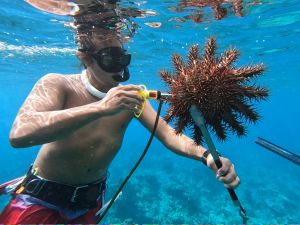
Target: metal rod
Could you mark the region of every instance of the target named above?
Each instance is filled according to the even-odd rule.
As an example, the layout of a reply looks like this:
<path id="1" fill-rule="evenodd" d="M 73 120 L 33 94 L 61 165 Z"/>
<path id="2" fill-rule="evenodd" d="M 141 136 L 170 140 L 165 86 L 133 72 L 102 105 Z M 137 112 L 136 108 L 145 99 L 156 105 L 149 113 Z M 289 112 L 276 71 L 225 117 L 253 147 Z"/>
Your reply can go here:
<path id="1" fill-rule="evenodd" d="M 222 168 L 222 164 L 221 162 L 218 154 L 213 141 L 207 129 L 205 124 L 205 120 L 202 114 L 197 108 L 195 105 L 192 105 L 190 109 L 190 113 L 195 123 L 200 129 L 210 152 L 218 169 Z M 248 219 L 249 219 L 247 215 L 246 211 L 242 206 L 234 190 L 229 188 L 227 188 L 227 190 L 233 202 L 236 207 L 239 207 L 239 213 L 243 220 L 243 223 L 246 224 Z"/>
<path id="2" fill-rule="evenodd" d="M 260 137 L 258 137 L 258 139 L 254 142 L 257 144 L 281 156 L 294 163 L 299 166 L 300 166 L 300 156 L 279 146 L 272 143 L 271 142 L 264 139 Z"/>

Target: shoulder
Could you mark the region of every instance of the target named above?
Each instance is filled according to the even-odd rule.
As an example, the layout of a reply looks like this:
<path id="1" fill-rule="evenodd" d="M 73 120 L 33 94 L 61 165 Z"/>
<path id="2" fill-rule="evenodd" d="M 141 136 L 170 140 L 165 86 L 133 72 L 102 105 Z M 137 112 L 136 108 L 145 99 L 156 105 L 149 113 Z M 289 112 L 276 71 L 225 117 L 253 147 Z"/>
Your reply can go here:
<path id="1" fill-rule="evenodd" d="M 47 74 L 46 74 L 40 78 L 38 82 L 57 82 L 62 83 L 67 81 L 67 75 L 55 73 L 49 73 Z"/>
<path id="2" fill-rule="evenodd" d="M 56 73 L 48 73 L 50 74 L 46 74 L 39 79 L 34 85 L 28 97 L 34 97 L 38 96 L 51 97 L 59 96 L 60 98 L 64 98 L 64 96 L 66 96 L 68 89 L 67 85 L 68 87 L 67 79 L 68 81 L 67 75 L 60 74 Z"/>
<path id="3" fill-rule="evenodd" d="M 54 73 L 48 73 L 43 76 L 37 81 L 36 86 L 50 87 L 56 89 L 67 89 L 69 83 L 71 82 L 73 75 L 69 75 Z"/>
<path id="4" fill-rule="evenodd" d="M 80 74 L 64 74 L 52 73 L 48 73 L 39 79 L 36 83 L 33 89 L 38 91 L 42 93 L 43 92 L 55 93 L 57 94 L 64 95 L 68 95 L 70 94 L 79 92 L 79 90 L 84 89 L 80 78 Z"/>

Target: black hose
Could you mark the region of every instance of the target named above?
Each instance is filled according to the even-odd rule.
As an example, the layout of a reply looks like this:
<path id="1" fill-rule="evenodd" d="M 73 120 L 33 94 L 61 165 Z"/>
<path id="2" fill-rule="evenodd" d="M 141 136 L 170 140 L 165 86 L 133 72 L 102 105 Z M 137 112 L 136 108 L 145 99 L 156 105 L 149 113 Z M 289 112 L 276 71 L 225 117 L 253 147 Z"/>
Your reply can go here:
<path id="1" fill-rule="evenodd" d="M 146 154 L 150 146 L 155 134 L 159 119 L 162 106 L 163 102 L 164 101 L 160 100 L 154 125 L 152 132 L 145 148 L 142 154 L 138 160 L 129 173 L 123 181 L 118 189 L 110 201 L 107 207 L 97 220 L 97 223 L 98 225 L 107 213 L 118 196 L 129 179 L 134 172 L 142 161 Z"/>

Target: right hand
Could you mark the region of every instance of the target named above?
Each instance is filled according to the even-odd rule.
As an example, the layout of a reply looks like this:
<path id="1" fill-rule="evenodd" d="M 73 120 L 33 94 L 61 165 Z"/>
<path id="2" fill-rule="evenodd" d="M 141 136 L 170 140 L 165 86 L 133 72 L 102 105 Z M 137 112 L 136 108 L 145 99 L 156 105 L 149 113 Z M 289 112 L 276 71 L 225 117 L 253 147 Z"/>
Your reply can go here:
<path id="1" fill-rule="evenodd" d="M 116 114 L 122 111 L 131 111 L 135 113 L 137 113 L 141 110 L 144 99 L 138 93 L 138 92 L 143 90 L 141 86 L 135 85 L 126 85 L 122 86 L 120 85 L 109 90 L 106 95 L 101 101 L 102 105 L 107 113 L 111 115 Z"/>
<path id="2" fill-rule="evenodd" d="M 238 187 L 240 183 L 240 180 L 235 170 L 234 166 L 230 160 L 221 156 L 220 155 L 220 159 L 222 166 L 220 169 L 217 169 L 217 167 L 211 154 L 210 153 L 207 157 L 207 163 L 208 167 L 212 169 L 215 173 L 218 180 L 223 183 L 226 188 L 228 188 L 233 189 Z"/>

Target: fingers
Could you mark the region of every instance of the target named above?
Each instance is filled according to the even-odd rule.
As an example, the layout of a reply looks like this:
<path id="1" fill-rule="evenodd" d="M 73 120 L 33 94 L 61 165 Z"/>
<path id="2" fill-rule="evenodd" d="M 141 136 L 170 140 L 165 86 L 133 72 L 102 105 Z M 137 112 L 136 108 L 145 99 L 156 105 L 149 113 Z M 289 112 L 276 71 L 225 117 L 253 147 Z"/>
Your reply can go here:
<path id="1" fill-rule="evenodd" d="M 144 101 L 143 97 L 138 93 L 143 90 L 143 88 L 139 86 L 135 85 L 127 85 L 125 86 L 119 86 L 115 88 L 114 89 L 115 95 L 121 97 L 125 97 L 135 99 L 140 102 L 142 102 Z"/>
<path id="2" fill-rule="evenodd" d="M 142 109 L 143 108 L 142 104 L 128 103 L 130 104 L 122 103 L 123 110 L 124 109 L 130 111 L 131 111 L 138 114 Z"/>
<path id="3" fill-rule="evenodd" d="M 141 86 L 137 85 L 127 84 L 129 85 L 120 85 L 116 88 L 118 88 L 129 91 L 142 91 L 143 89 Z"/>
<path id="4" fill-rule="evenodd" d="M 224 158 L 223 157 L 222 164 L 222 168 L 220 168 L 217 172 L 217 176 L 216 176 L 219 181 L 224 183 L 224 185 L 226 188 L 230 188 L 234 189 L 235 188 L 240 184 L 240 180 L 235 171 L 234 166 L 230 161 Z"/>
<path id="5" fill-rule="evenodd" d="M 232 164 L 228 161 L 230 160 L 224 159 L 222 161 L 222 166 L 219 170 L 218 168 L 216 175 L 217 175 L 217 178 L 226 176 L 229 172 L 231 168 Z"/>
<path id="6" fill-rule="evenodd" d="M 239 186 L 240 182 L 240 181 L 239 177 L 235 177 L 237 178 L 230 184 L 224 184 L 225 187 L 231 189 L 233 189 Z"/>
<path id="7" fill-rule="evenodd" d="M 135 85 L 120 85 L 118 86 L 113 88 L 108 92 L 106 96 L 102 101 L 106 101 L 106 107 L 111 108 L 109 109 L 114 109 L 114 112 L 125 110 L 131 111 L 137 114 L 139 114 L 143 108 L 143 106 L 145 102 L 145 98 L 140 95 L 140 92 L 144 90 L 141 86 Z"/>
<path id="8" fill-rule="evenodd" d="M 131 106 L 135 107 L 135 105 L 139 105 L 137 106 L 139 107 L 143 104 L 144 100 L 143 98 L 139 96 L 140 97 L 135 97 L 130 95 L 124 94 L 119 95 L 121 96 L 117 96 L 121 102 Z"/>
<path id="9" fill-rule="evenodd" d="M 125 85 L 127 86 L 122 86 L 118 87 L 118 89 L 116 95 L 120 100 L 123 107 L 123 109 L 131 111 L 137 114 L 139 114 L 141 111 L 142 110 L 145 99 L 138 93 L 143 90 L 142 87 L 135 85 Z"/>
<path id="10" fill-rule="evenodd" d="M 137 104 L 142 103 L 144 100 L 145 99 L 136 92 L 130 91 L 120 91 L 119 95 L 117 96 L 125 98 L 130 99 L 136 100 Z"/>

